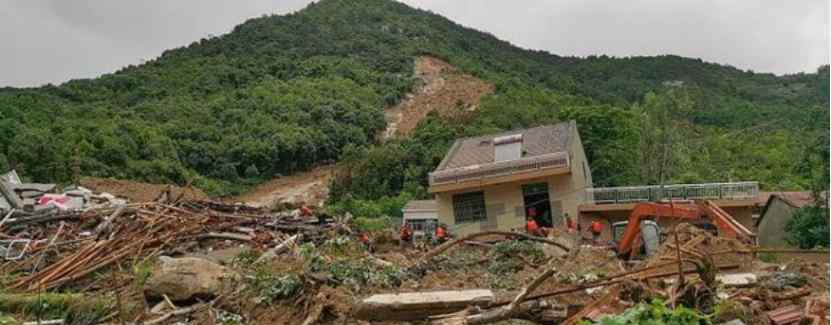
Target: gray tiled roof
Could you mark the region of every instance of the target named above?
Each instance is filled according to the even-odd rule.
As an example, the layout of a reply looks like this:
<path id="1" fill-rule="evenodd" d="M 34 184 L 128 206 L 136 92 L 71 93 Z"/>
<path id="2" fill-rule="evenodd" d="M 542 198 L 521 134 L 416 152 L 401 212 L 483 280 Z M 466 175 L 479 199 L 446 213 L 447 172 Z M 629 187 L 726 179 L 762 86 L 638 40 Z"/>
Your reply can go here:
<path id="1" fill-rule="evenodd" d="M 500 133 L 467 138 L 457 139 L 441 163 L 436 170 L 437 171 L 490 163 L 494 162 L 494 149 L 492 141 L 494 138 L 509 135 L 522 134 L 522 142 L 523 158 L 532 157 L 541 155 L 568 151 L 570 129 L 574 124 L 573 120 L 556 124 L 518 130 L 508 131 Z"/>

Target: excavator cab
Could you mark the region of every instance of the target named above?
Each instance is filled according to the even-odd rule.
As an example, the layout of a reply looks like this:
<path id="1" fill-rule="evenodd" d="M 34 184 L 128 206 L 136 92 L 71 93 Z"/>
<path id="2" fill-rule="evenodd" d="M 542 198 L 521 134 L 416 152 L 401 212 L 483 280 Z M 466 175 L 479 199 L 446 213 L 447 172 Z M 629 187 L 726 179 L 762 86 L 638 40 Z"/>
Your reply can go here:
<path id="1" fill-rule="evenodd" d="M 652 256 L 657 250 L 661 241 L 661 230 L 659 225 L 653 220 L 640 220 L 640 236 L 639 240 L 642 245 L 639 245 L 639 255 L 644 256 Z M 613 247 L 617 248 L 622 239 L 629 221 L 613 222 L 611 227 L 613 239 Z"/>

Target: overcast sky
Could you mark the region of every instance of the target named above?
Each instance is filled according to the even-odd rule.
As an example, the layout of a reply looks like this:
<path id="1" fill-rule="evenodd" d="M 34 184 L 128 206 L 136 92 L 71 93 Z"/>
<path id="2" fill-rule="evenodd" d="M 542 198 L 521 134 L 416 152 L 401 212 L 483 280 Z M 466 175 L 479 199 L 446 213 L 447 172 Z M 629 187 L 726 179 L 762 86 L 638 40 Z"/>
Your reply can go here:
<path id="1" fill-rule="evenodd" d="M 580 56 L 605 54 L 617 56 L 672 54 L 698 58 L 760 72 L 787 73 L 814 71 L 818 66 L 829 62 L 829 0 L 674 0 L 531 0 L 517 1 L 495 0 L 403 0 L 408 4 L 433 11 L 467 26 L 486 31 L 522 47 L 546 50 L 555 54 Z M 305 6 L 308 0 L 0 0 L 0 86 L 31 86 L 97 76 L 160 55 L 163 50 L 186 45 L 203 37 L 223 34 L 248 18 L 274 13 L 281 14 L 297 10 Z"/>

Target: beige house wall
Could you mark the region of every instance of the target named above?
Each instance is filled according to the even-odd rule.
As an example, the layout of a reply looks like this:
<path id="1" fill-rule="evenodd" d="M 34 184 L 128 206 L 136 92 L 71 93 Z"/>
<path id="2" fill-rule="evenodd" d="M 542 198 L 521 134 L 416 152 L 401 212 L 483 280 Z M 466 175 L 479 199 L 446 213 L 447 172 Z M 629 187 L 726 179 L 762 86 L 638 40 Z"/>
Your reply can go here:
<path id="1" fill-rule="evenodd" d="M 543 182 L 548 182 L 549 199 L 551 204 L 553 222 L 555 226 L 564 224 L 563 212 L 573 217 L 578 216 L 578 207 L 585 199 L 584 189 L 591 186 L 591 174 L 577 129 L 576 124 L 572 121 L 569 149 L 570 173 L 505 183 L 436 193 L 436 198 L 439 209 L 438 213 L 440 222 L 448 225 L 452 234 L 459 236 L 489 230 L 502 230 L 506 231 L 514 229 L 523 230 L 525 222 L 525 210 L 522 189 L 522 185 Z M 478 191 L 484 191 L 487 220 L 477 222 L 455 223 L 453 208 L 453 195 Z"/>

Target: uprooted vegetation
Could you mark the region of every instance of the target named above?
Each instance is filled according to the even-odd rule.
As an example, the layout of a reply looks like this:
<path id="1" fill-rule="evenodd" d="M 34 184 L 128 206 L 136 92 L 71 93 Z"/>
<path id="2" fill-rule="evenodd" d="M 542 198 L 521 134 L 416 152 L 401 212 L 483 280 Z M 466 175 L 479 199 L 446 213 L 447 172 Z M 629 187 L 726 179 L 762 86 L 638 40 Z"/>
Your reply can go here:
<path id="1" fill-rule="evenodd" d="M 0 319 L 7 323 L 41 320 L 77 324 L 140 322 L 147 324 L 187 323 L 264 324 L 314 324 L 393 323 L 403 320 L 419 323 L 452 324 L 483 324 L 518 319 L 539 323 L 633 324 L 649 321 L 657 324 L 702 323 L 740 319 L 752 324 L 767 321 L 784 308 L 804 308 L 800 318 L 815 319 L 827 308 L 828 264 L 806 261 L 771 264 L 754 257 L 755 248 L 739 240 L 717 236 L 685 223 L 672 229 L 679 233 L 668 236 L 655 255 L 643 260 L 622 261 L 606 246 L 580 244 L 579 235 L 555 228 L 548 239 L 498 230 L 473 234 L 435 246 L 425 243 L 400 245 L 389 224 L 371 228 L 363 218 L 327 214 L 320 210 L 306 215 L 299 210 L 274 210 L 208 201 L 194 201 L 170 195 L 153 202 L 135 203 L 113 200 L 66 210 L 45 209 L 36 214 L 13 211 L 0 230 L 5 238 L 32 239 L 26 249 L 3 242 L 4 258 L 0 266 Z M 430 303 L 410 305 L 428 295 Z M 367 244 L 359 239 L 364 232 L 371 239 Z"/>

